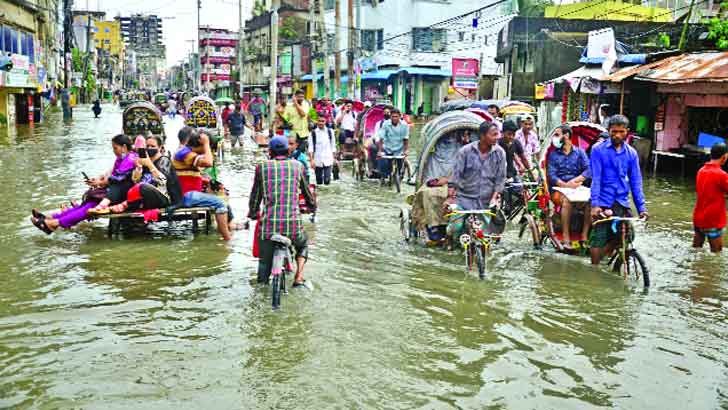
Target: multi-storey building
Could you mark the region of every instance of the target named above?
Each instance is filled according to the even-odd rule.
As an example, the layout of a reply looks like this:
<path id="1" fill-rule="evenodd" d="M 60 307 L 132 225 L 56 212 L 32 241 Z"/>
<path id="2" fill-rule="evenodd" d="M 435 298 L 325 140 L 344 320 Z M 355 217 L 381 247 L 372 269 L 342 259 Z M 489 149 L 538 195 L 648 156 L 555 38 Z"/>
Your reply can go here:
<path id="1" fill-rule="evenodd" d="M 477 59 L 480 63 L 480 76 L 496 76 L 499 72 L 499 65 L 494 61 L 498 32 L 512 17 L 511 1 L 490 7 L 481 0 L 414 0 L 404 1 L 382 0 L 362 0 L 354 10 L 354 19 L 357 36 L 353 50 L 357 64 L 362 68 L 360 98 L 388 98 L 400 109 L 407 112 L 422 112 L 427 114 L 437 109 L 450 90 L 452 59 L 457 58 Z M 334 36 L 337 27 L 335 19 L 335 0 L 323 0 L 326 6 L 325 25 L 329 42 L 329 50 L 340 51 L 341 95 L 346 94 L 347 76 L 347 55 L 349 51 L 348 6 L 346 1 L 339 1 L 340 20 L 338 37 Z M 334 59 L 330 58 L 325 66 L 332 67 Z M 324 89 L 322 82 L 318 87 L 320 96 Z M 488 91 L 480 96 L 491 97 Z"/>
<path id="2" fill-rule="evenodd" d="M 229 30 L 206 27 L 201 27 L 199 31 L 199 41 L 201 76 L 202 89 L 214 94 L 218 97 L 224 96 L 228 97 L 238 94 L 234 92 L 235 86 L 232 79 L 232 73 L 236 68 L 236 62 L 238 38 L 238 33 Z"/>
<path id="3" fill-rule="evenodd" d="M 117 17 L 116 19 L 120 22 L 121 32 L 128 51 L 134 51 L 134 70 L 127 70 L 125 77 L 126 87 L 157 88 L 159 79 L 164 70 L 166 49 L 162 42 L 163 38 L 161 19 L 155 15 L 148 15 L 136 14 L 129 17 Z"/>
<path id="4" fill-rule="evenodd" d="M 278 56 L 278 72 L 276 80 L 281 94 L 290 94 L 296 78 L 310 71 L 310 47 L 307 42 L 308 34 L 308 0 L 282 0 L 278 12 L 279 27 Z M 260 90 L 266 95 L 271 74 L 271 40 L 272 32 L 271 19 L 272 15 L 271 11 L 267 11 L 246 21 L 243 43 L 245 48 L 243 53 L 244 59 L 244 66 L 242 72 L 243 89 L 247 91 Z M 264 6 L 270 7 L 269 0 Z"/>

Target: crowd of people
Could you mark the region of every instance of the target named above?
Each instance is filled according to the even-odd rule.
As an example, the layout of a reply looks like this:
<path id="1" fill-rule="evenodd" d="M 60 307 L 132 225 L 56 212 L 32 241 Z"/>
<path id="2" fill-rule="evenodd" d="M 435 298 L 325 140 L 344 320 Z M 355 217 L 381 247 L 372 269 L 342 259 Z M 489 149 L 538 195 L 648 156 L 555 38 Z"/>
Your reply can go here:
<path id="1" fill-rule="evenodd" d="M 226 242 L 241 225 L 233 222 L 233 214 L 227 203 L 225 187 L 202 172 L 215 164 L 209 136 L 193 127 L 183 127 L 178 134 L 179 146 L 175 152 L 168 152 L 161 138 L 150 134 L 133 140 L 123 133 L 112 138 L 111 145 L 115 160 L 110 170 L 94 178 L 85 177 L 88 189 L 79 202 L 73 202 L 48 215 L 32 208 L 30 219 L 33 225 L 48 235 L 61 228 L 69 229 L 83 221 L 109 213 L 142 212 L 146 220 L 158 220 L 160 210 L 202 207 L 214 209 L 218 232 Z M 268 145 L 269 157 L 256 165 L 253 186 L 250 193 L 248 219 L 257 220 L 256 238 L 259 257 L 258 281 L 268 282 L 273 248 L 271 237 L 277 233 L 290 238 L 295 249 L 297 266 L 294 287 L 306 285 L 303 273 L 308 254 L 308 243 L 301 218 L 302 210 L 316 211 L 315 187 L 311 182 L 312 169 L 316 185 L 330 185 L 339 148 L 355 137 L 357 114 L 349 102 L 337 109 L 327 97 L 312 104 L 305 100 L 303 91 L 298 90 L 288 103 L 281 100 L 274 114 L 284 135 L 274 135 Z M 614 249 L 616 234 L 609 224 L 594 225 L 592 221 L 613 216 L 628 216 L 633 202 L 640 218 L 647 219 L 648 215 L 637 151 L 626 142 L 630 121 L 623 115 L 613 115 L 605 121 L 607 132 L 586 151 L 573 143 L 573 130 L 566 124 L 559 126 L 551 137 L 546 178 L 550 198 L 560 215 L 563 237 L 562 247 L 568 249 L 573 241 L 570 225 L 576 213 L 584 214 L 578 241 L 589 241 L 592 263 L 597 264 Z M 454 210 L 483 210 L 501 206 L 509 194 L 507 182 L 519 181 L 523 177 L 539 179 L 536 167 L 542 146 L 531 116 L 524 116 L 518 125 L 514 120 L 481 122 L 476 140 L 466 131 L 438 142 L 450 155 L 445 160 L 441 177 L 430 180 L 423 189 L 436 189 L 444 195 L 442 214 Z M 711 159 L 699 172 L 697 178 L 697 202 L 694 213 L 694 247 L 701 247 L 707 239 L 713 252 L 720 252 L 726 221 L 725 199 L 728 194 L 728 176 L 722 168 L 728 160 L 726 144 L 716 144 L 711 151 Z M 381 158 L 407 154 L 409 149 L 409 127 L 398 110 L 388 107 L 376 127 L 372 143 L 368 147 L 369 157 L 377 164 L 373 169 L 381 175 L 391 172 L 391 161 Z M 233 141 L 239 140 L 247 123 L 241 106 L 222 115 Z M 253 99 L 246 110 L 254 117 L 252 129 L 259 130 L 264 116 L 264 101 Z M 569 190 L 589 190 L 586 199 L 576 200 L 568 194 Z M 489 112 L 497 118 L 497 107 L 489 107 Z"/>

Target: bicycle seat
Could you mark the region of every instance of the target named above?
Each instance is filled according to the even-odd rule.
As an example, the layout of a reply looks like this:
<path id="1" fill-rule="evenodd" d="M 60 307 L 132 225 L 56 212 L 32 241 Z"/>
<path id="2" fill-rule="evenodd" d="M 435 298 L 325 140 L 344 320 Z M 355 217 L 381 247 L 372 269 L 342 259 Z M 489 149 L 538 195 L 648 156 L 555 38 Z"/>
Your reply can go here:
<path id="1" fill-rule="evenodd" d="M 275 234 L 271 236 L 270 240 L 273 242 L 281 245 L 287 247 L 291 246 L 291 240 L 285 236 L 279 234 Z"/>

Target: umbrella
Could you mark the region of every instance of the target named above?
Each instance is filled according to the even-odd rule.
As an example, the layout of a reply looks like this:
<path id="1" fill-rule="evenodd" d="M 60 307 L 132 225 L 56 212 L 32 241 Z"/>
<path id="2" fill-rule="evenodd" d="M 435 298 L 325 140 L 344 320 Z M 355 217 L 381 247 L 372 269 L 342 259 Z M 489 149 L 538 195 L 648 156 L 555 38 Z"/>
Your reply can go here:
<path id="1" fill-rule="evenodd" d="M 215 102 L 216 105 L 233 104 L 235 103 L 233 99 L 229 97 L 223 97 L 216 99 Z"/>

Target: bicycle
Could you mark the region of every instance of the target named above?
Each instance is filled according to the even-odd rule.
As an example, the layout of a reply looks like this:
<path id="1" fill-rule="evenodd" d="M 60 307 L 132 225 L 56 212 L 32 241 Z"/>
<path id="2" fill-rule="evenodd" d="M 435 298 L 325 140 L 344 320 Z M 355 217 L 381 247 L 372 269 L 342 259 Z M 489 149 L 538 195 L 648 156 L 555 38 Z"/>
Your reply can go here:
<path id="1" fill-rule="evenodd" d="M 535 199 L 538 193 L 538 190 L 531 190 L 526 188 L 541 186 L 540 182 L 507 182 L 505 186 L 503 208 L 507 220 L 511 221 L 523 211 L 530 200 Z M 520 187 L 520 192 L 516 191 Z"/>
<path id="2" fill-rule="evenodd" d="M 404 178 L 406 172 L 409 179 L 410 175 L 410 168 L 404 155 L 384 155 L 378 158 L 384 160 L 391 160 L 391 168 L 389 174 L 389 180 L 383 175 L 380 176 L 380 185 L 384 186 L 385 182 L 388 182 L 390 186 L 394 185 L 397 193 L 401 193 L 401 182 Z"/>
<path id="3" fill-rule="evenodd" d="M 293 274 L 292 241 L 285 236 L 278 234 L 274 234 L 270 239 L 273 243 L 273 254 L 271 268 L 271 288 L 272 306 L 273 310 L 279 309 L 281 302 L 281 294 L 288 294 L 285 285 L 287 274 Z"/>
<path id="4" fill-rule="evenodd" d="M 464 251 L 465 255 L 467 272 L 472 272 L 473 260 L 475 260 L 477 266 L 479 279 L 484 280 L 487 269 L 487 258 L 489 257 L 492 246 L 500 241 L 502 235 L 485 233 L 484 226 L 490 225 L 491 219 L 499 216 L 494 212 L 490 210 L 454 210 L 445 216 L 452 217 L 456 217 L 461 216 L 465 218 L 464 232 L 459 236 L 458 240 Z"/>
<path id="5" fill-rule="evenodd" d="M 619 247 L 614 250 L 608 261 L 608 264 L 614 272 L 620 272 L 625 280 L 630 277 L 638 281 L 642 278 L 643 284 L 646 289 L 650 286 L 650 280 L 649 271 L 643 258 L 633 246 L 633 224 L 638 223 L 646 223 L 646 219 L 633 217 L 624 217 L 613 216 L 594 221 L 593 226 L 603 223 L 612 222 L 612 231 L 619 234 Z"/>

